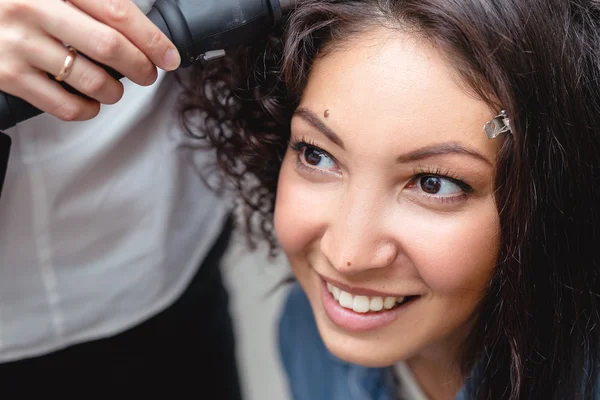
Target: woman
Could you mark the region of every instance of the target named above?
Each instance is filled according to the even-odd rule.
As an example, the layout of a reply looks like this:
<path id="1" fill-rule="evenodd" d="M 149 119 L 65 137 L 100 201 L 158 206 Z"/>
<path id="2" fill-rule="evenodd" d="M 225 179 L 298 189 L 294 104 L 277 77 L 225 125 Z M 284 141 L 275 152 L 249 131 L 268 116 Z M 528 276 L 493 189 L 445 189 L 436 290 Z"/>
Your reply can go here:
<path id="1" fill-rule="evenodd" d="M 442 399 L 592 399 L 598 385 L 600 260 L 597 247 L 600 151 L 600 5 L 591 1 L 392 0 L 304 1 L 289 18 L 282 41 L 273 40 L 248 69 L 223 72 L 222 65 L 200 71 L 198 90 L 189 92 L 188 118 L 198 109 L 209 110 L 201 120 L 187 119 L 191 133 L 208 136 L 219 151 L 219 162 L 244 198 L 249 233 L 263 234 L 274 244 L 273 231 L 304 293 L 292 291 L 281 320 L 281 349 L 295 399 L 391 399 L 396 397 Z M 256 216 L 261 230 L 251 230 Z"/>

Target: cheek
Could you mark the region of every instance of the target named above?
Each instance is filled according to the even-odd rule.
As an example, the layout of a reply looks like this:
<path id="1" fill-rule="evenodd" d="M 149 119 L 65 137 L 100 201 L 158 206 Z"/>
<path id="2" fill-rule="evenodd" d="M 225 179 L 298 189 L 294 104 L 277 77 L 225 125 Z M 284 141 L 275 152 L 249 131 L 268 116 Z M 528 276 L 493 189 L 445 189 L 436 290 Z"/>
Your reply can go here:
<path id="1" fill-rule="evenodd" d="M 435 294 L 452 295 L 468 292 L 479 295 L 486 286 L 496 262 L 500 244 L 499 223 L 495 205 L 491 199 L 460 215 L 416 215 L 405 220 L 405 227 L 403 235 L 406 239 L 405 250 L 422 278 Z"/>
<path id="2" fill-rule="evenodd" d="M 298 175 L 295 169 L 295 155 L 287 153 L 281 168 L 279 177 L 274 216 L 274 225 L 279 244 L 288 257 L 292 259 L 303 253 L 309 246 L 321 237 L 325 224 L 326 217 L 323 213 L 327 208 L 327 195 L 318 189 L 318 185 L 311 184 Z"/>

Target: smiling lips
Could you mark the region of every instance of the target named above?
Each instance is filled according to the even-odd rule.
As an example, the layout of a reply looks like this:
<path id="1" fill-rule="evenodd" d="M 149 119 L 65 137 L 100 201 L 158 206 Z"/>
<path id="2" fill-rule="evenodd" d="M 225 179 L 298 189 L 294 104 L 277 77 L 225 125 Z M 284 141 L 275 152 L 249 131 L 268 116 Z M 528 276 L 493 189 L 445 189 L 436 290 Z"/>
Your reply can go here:
<path id="1" fill-rule="evenodd" d="M 327 288 L 339 305 L 345 308 L 350 309 L 358 313 L 377 312 L 390 310 L 397 305 L 401 304 L 405 301 L 405 297 L 401 296 L 395 297 L 390 296 L 386 297 L 378 296 L 353 295 L 327 282 Z"/>

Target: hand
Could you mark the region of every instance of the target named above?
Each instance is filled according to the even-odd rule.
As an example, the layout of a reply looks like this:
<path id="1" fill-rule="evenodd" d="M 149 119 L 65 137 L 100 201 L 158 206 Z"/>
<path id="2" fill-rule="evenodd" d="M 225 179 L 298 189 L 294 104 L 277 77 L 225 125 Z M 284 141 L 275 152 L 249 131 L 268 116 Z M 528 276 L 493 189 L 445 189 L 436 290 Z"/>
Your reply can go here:
<path id="1" fill-rule="evenodd" d="M 78 91 L 90 97 L 89 99 L 70 93 L 48 75 L 57 76 L 61 71 L 70 52 L 62 43 L 70 45 L 79 52 L 117 71 L 130 80 L 144 86 L 152 84 L 157 78 L 157 67 L 169 71 L 177 68 L 181 60 L 175 47 L 161 31 L 155 27 L 137 6 L 130 0 L 72 0 L 68 3 L 58 0 L 0 0 L 0 90 L 21 98 L 38 108 L 63 120 L 86 120 L 95 117 L 100 109 L 100 104 L 115 104 L 123 95 L 123 85 L 101 68 L 82 56 L 76 56 L 64 81 Z"/>

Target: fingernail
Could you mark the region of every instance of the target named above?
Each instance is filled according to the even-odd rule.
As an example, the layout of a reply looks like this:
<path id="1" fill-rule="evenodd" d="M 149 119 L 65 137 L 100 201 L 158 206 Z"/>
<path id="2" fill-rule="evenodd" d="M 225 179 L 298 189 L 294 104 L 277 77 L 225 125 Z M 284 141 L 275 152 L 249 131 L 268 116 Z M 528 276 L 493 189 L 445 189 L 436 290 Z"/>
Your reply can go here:
<path id="1" fill-rule="evenodd" d="M 176 49 L 172 48 L 171 47 L 166 53 L 164 58 L 166 70 L 170 71 L 178 68 L 180 64 L 181 60 L 179 53 Z"/>
<path id="2" fill-rule="evenodd" d="M 119 0 L 111 0 L 108 5 L 111 17 L 118 18 L 122 18 L 126 16 L 126 10 L 124 6 L 125 5 L 123 1 Z"/>
<path id="3" fill-rule="evenodd" d="M 149 79 L 148 79 L 146 84 L 149 86 L 153 84 L 154 84 L 158 77 L 158 71 L 155 67 L 154 70 L 152 74 Z"/>

